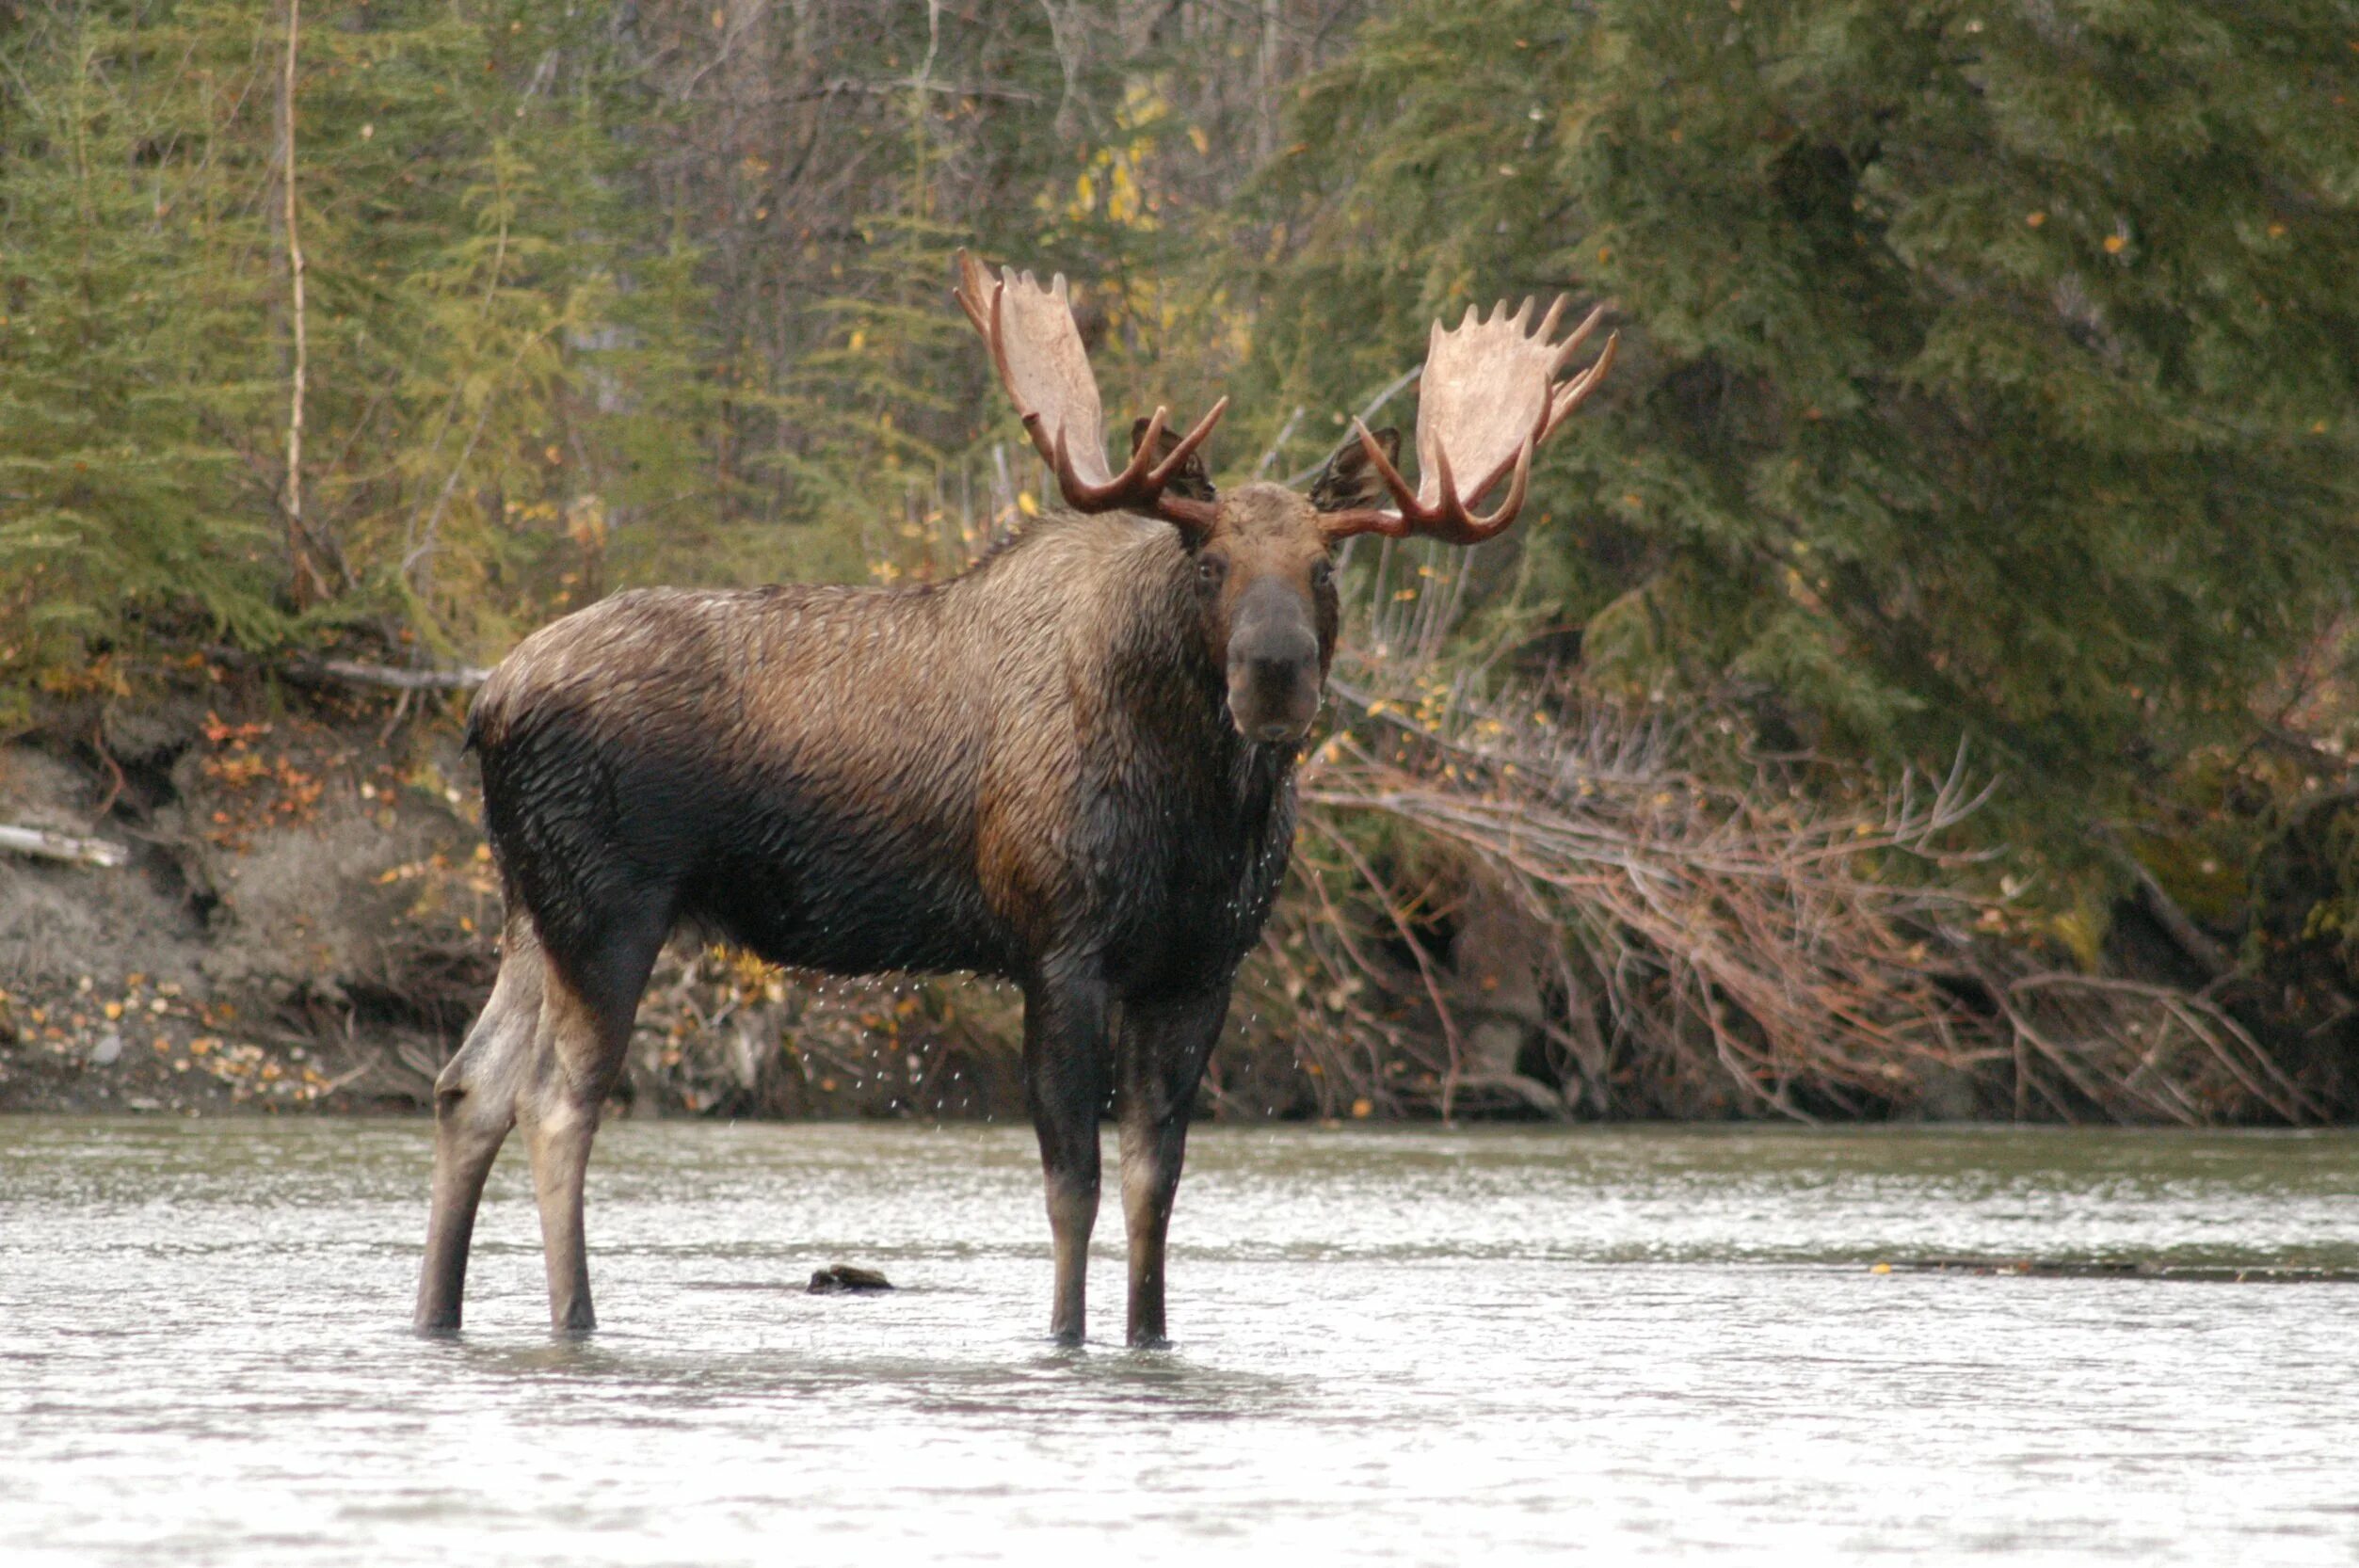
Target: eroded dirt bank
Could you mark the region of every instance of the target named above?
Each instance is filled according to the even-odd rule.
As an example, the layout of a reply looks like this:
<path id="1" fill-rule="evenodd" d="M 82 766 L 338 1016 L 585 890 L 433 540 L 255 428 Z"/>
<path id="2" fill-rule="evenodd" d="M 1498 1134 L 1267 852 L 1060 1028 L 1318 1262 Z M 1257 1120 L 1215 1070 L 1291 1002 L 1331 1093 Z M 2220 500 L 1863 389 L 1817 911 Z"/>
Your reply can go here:
<path id="1" fill-rule="evenodd" d="M 408 1107 L 420 1102 L 445 1037 L 489 982 L 498 898 L 463 786 L 457 737 L 446 724 L 410 725 L 380 736 L 359 703 L 301 700 L 198 666 L 166 702 L 94 711 L 80 744 L 51 734 L 0 750 L 0 820 L 116 842 L 131 852 L 120 869 L 0 856 L 0 1108 L 215 1110 L 235 1107 Z"/>

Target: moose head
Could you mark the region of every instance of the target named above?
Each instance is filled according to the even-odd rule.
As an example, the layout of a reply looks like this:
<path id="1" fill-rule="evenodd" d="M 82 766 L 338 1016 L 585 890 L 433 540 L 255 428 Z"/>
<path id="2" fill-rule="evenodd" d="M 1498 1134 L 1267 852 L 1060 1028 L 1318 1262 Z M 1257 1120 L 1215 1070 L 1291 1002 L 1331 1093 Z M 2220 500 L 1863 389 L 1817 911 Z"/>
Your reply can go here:
<path id="1" fill-rule="evenodd" d="M 1592 392 L 1613 364 L 1618 339 L 1611 334 L 1594 363 L 1569 380 L 1557 379 L 1603 316 L 1596 309 L 1561 343 L 1551 343 L 1567 302 L 1561 296 L 1533 327 L 1532 299 L 1511 316 L 1502 300 L 1486 318 L 1471 306 L 1455 329 L 1434 323 L 1422 376 L 1416 441 L 1420 481 L 1414 490 L 1398 472 L 1399 434 L 1354 422 L 1354 435 L 1306 494 L 1260 481 L 1216 495 L 1197 455 L 1228 406 L 1224 396 L 1183 436 L 1172 437 L 1163 407 L 1133 426 L 1130 461 L 1116 473 L 1106 463 L 1102 408 L 1060 273 L 1047 285 L 1005 268 L 997 279 L 961 250 L 956 300 L 982 338 L 1035 447 L 1056 476 L 1065 504 L 1078 513 L 1127 510 L 1171 522 L 1193 560 L 1208 649 L 1227 679 L 1228 712 L 1239 732 L 1253 742 L 1292 744 L 1314 720 L 1338 627 L 1334 546 L 1354 535 L 1420 536 L 1467 546 L 1496 536 L 1512 523 L 1525 500 L 1533 454 Z M 1471 507 L 1504 478 L 1510 487 L 1495 511 L 1478 516 Z"/>

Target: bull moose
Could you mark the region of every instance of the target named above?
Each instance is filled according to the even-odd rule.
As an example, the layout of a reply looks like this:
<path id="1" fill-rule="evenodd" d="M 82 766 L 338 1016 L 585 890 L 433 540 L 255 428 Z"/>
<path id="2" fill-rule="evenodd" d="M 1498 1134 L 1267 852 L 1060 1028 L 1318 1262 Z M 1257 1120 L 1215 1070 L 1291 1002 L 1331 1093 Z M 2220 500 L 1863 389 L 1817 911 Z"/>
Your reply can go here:
<path id="1" fill-rule="evenodd" d="M 1023 1079 L 1043 1163 L 1054 1256 L 1052 1336 L 1083 1339 L 1087 1246 L 1100 1199 L 1099 1119 L 1117 1117 L 1129 1254 L 1128 1342 L 1163 1340 L 1165 1238 L 1198 1080 L 1227 1016 L 1235 968 L 1258 938 L 1291 851 L 1295 756 L 1318 709 L 1339 624 L 1333 549 L 1362 532 L 1472 544 L 1506 529 L 1524 502 L 1532 456 L 1606 375 L 1615 341 L 1580 376 L 1558 379 L 1602 313 L 1551 344 L 1565 301 L 1435 327 L 1422 376 L 1414 490 L 1397 471 L 1398 434 L 1355 430 L 1307 495 L 1266 482 L 1215 493 L 1200 456 L 1228 399 L 1175 440 L 1162 408 L 1138 424 L 1122 471 L 1107 465 L 1100 403 L 1062 278 L 989 274 L 962 252 L 955 297 L 980 334 L 1071 516 L 1048 519 L 939 585 L 624 591 L 538 631 L 496 668 L 473 709 L 467 739 L 480 758 L 487 828 L 507 904 L 501 967 L 489 1002 L 438 1080 L 432 1206 L 414 1323 L 431 1332 L 458 1326 L 470 1238 L 487 1172 L 510 1128 L 523 1128 L 543 1233 L 553 1323 L 562 1332 L 594 1327 L 582 1221 L 586 1163 L 654 959 L 675 928 L 698 929 L 785 966 L 841 974 L 973 971 L 1016 982 L 1024 998 Z M 1488 516 L 1470 508 L 1504 478 L 1509 491 Z"/>

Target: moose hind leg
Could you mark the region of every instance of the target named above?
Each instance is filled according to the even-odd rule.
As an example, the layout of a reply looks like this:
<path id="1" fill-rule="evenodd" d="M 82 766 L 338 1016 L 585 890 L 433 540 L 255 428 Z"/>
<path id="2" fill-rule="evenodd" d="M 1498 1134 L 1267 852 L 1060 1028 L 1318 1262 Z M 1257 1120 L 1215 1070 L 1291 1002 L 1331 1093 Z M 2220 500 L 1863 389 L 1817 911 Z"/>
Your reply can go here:
<path id="1" fill-rule="evenodd" d="M 573 981 L 556 965 L 549 968 L 534 1053 L 536 1073 L 518 1099 L 518 1117 L 526 1137 L 542 1231 L 552 1324 L 559 1333 L 585 1333 L 596 1328 L 588 1281 L 584 1218 L 585 1179 L 592 1143 L 604 1101 L 619 1074 L 640 996 L 670 923 L 663 901 L 650 901 L 637 919 L 609 932 L 596 961 L 578 967 L 585 980 Z"/>
<path id="2" fill-rule="evenodd" d="M 1121 1178 L 1129 1253 L 1128 1344 L 1138 1349 L 1165 1345 L 1165 1243 L 1197 1085 L 1225 1018 L 1229 995 L 1225 983 L 1217 991 L 1170 1000 L 1135 999 L 1124 1004 L 1120 1046 L 1122 1101 L 1120 1120 Z"/>
<path id="3" fill-rule="evenodd" d="M 1059 1342 L 1077 1345 L 1084 1338 L 1086 1272 L 1089 1243 L 1099 1201 L 1100 1161 L 1099 1125 L 1108 1096 L 1106 985 L 1094 974 L 1065 973 L 1043 976 L 1026 988 L 1024 1059 L 1027 1095 L 1040 1148 L 1054 1249 L 1054 1288 L 1051 1334 Z"/>
<path id="4" fill-rule="evenodd" d="M 412 1322 L 423 1333 L 449 1332 L 459 1328 L 469 1251 L 482 1190 L 496 1155 L 515 1119 L 519 1092 L 531 1075 L 533 1048 L 543 994 L 543 956 L 529 922 L 520 919 L 509 922 L 501 967 L 489 1000 L 464 1042 L 437 1080 L 435 1159 L 427 1240 Z"/>

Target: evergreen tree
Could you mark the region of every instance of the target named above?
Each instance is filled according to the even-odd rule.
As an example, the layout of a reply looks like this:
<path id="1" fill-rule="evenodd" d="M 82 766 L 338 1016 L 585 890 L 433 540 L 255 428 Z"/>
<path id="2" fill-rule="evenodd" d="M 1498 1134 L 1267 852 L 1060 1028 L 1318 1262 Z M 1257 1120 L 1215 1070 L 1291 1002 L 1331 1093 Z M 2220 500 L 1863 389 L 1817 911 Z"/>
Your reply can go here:
<path id="1" fill-rule="evenodd" d="M 471 12 L 420 0 L 340 0 L 292 10 L 184 0 L 180 5 L 58 5 L 19 12 L 8 40 L 0 233 L 8 323 L 0 331 L 0 456 L 17 477 L 0 519 L 0 668 L 75 662 L 75 649 L 195 609 L 199 632 L 263 645 L 314 623 L 386 614 L 429 641 L 473 653 L 513 635 L 516 607 L 571 597 L 607 521 L 678 488 L 697 400 L 680 394 L 694 289 L 632 188 L 626 149 L 610 133 L 619 85 L 615 41 L 583 13 L 515 3 Z M 492 591 L 495 579 L 545 563 L 541 579 Z M 289 431 L 299 403 L 304 439 L 292 485 Z M 299 398 L 295 262 L 303 258 Z"/>
<path id="2" fill-rule="evenodd" d="M 1746 693 L 1834 749 L 1937 761 L 1967 736 L 2019 784 L 2008 798 L 2083 821 L 2204 743 L 2250 729 L 2253 688 L 2351 600 L 2359 313 L 2344 280 L 2359 264 L 2358 9 L 2346 3 L 1994 6 L 1817 0 L 1608 0 L 1592 9 L 1487 1 L 1399 8 L 1309 89 L 1294 156 L 1273 168 L 1259 211 L 1289 237 L 1262 281 L 1261 374 L 1320 388 L 1334 407 L 1413 358 L 1425 317 L 1498 293 L 1565 288 L 1612 300 L 1632 339 L 1613 384 L 1534 481 L 1558 523 L 1532 533 L 1598 675 Z"/>

